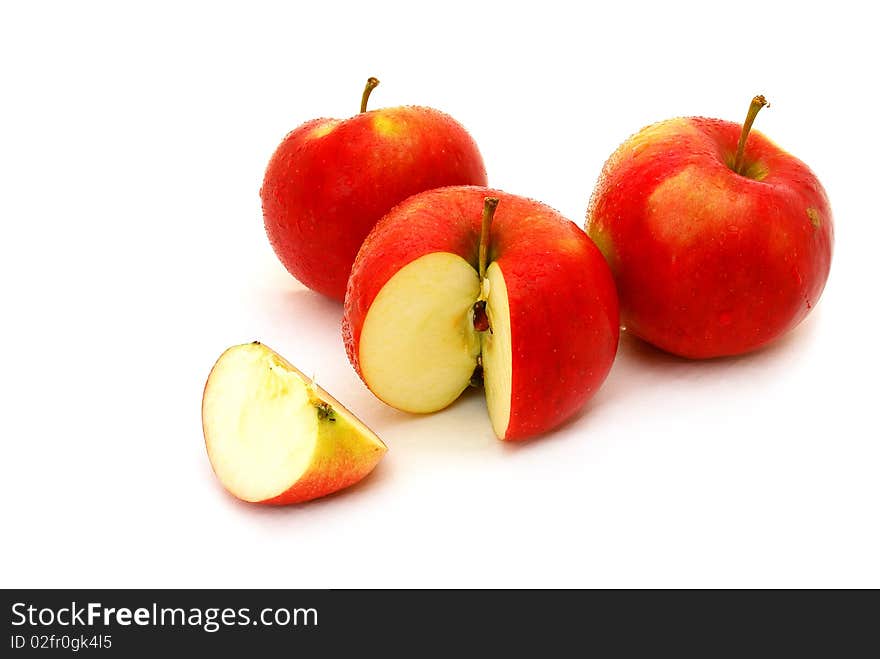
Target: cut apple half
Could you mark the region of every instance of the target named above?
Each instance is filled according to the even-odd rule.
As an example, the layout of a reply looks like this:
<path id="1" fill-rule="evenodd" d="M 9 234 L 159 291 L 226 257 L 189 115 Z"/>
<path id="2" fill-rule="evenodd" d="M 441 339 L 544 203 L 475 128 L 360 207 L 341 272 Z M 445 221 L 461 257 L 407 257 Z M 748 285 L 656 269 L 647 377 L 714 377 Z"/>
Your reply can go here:
<path id="1" fill-rule="evenodd" d="M 413 413 L 429 413 L 443 409 L 455 401 L 469 385 L 483 382 L 492 426 L 498 437 L 505 438 L 511 411 L 512 354 L 510 313 L 503 273 L 497 262 L 485 267 L 488 228 L 497 200 L 489 199 L 480 255 L 480 271 L 459 255 L 449 252 L 433 252 L 415 259 L 392 276 L 375 297 L 364 320 L 359 341 L 360 369 L 364 380 L 378 397 L 395 408 Z M 478 314 L 486 315 L 481 324 Z"/>
<path id="2" fill-rule="evenodd" d="M 421 413 L 435 412 L 453 403 L 469 385 L 483 388 L 492 428 L 499 440 L 519 441 L 542 435 L 571 420 L 602 385 L 613 363 L 619 339 L 619 311 L 612 273 L 601 252 L 581 229 L 550 207 L 530 199 L 483 187 L 452 186 L 415 194 L 392 210 L 374 227 L 360 249 L 349 278 L 341 329 L 348 358 L 368 388 L 380 399 L 399 410 Z"/>
<path id="3" fill-rule="evenodd" d="M 229 348 L 219 357 L 208 378 L 203 395 L 202 417 L 207 453 L 213 469 L 225 489 L 243 501 L 276 504 L 298 503 L 329 494 L 354 484 L 371 472 L 387 450 L 379 438 L 334 398 L 267 346 L 254 342 Z"/>

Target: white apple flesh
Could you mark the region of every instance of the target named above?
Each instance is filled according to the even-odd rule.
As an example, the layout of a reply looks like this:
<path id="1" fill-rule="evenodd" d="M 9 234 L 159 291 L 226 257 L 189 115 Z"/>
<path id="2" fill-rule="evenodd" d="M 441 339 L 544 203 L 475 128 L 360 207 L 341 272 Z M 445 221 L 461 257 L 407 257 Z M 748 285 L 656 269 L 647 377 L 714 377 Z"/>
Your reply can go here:
<path id="1" fill-rule="evenodd" d="M 472 266 L 456 254 L 437 252 L 423 256 L 407 265 L 392 277 L 375 299 L 364 324 L 361 336 L 361 367 L 364 375 L 387 403 L 401 410 L 418 413 L 432 412 L 447 406 L 457 399 L 467 385 L 474 371 L 480 351 L 480 340 L 473 328 L 472 308 L 480 292 L 479 281 Z M 400 359 L 400 355 L 408 355 L 409 359 Z"/>
<path id="2" fill-rule="evenodd" d="M 376 297 L 365 320 L 360 339 L 361 367 L 364 377 L 385 402 L 398 409 L 415 413 L 427 413 L 443 409 L 455 401 L 468 386 L 477 367 L 481 362 L 489 416 L 496 434 L 504 437 L 510 413 L 512 354 L 510 339 L 510 317 L 503 274 L 496 263 L 489 265 L 486 283 L 481 287 L 477 270 L 459 255 L 446 252 L 435 252 L 421 257 L 405 266 L 391 278 Z M 491 331 L 476 331 L 474 320 L 474 306 L 485 289 L 486 310 Z M 400 355 L 408 355 L 409 359 L 400 359 Z"/>

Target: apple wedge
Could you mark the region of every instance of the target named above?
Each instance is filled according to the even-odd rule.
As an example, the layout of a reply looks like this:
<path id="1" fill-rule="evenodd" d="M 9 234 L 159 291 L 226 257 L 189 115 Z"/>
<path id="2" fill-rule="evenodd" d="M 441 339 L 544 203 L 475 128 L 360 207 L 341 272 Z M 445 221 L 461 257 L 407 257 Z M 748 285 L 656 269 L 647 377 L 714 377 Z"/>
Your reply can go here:
<path id="1" fill-rule="evenodd" d="M 202 401 L 202 420 L 207 452 L 213 469 L 222 484 L 231 494 L 244 501 L 268 504 L 291 504 L 318 498 L 354 484 L 370 473 L 388 449 L 379 438 L 335 399 L 271 349 L 258 342 L 229 347 L 218 359 L 207 380 Z"/>
<path id="2" fill-rule="evenodd" d="M 484 385 L 489 415 L 495 435 L 504 440 L 525 439 L 553 429 L 574 415 L 596 391 L 608 373 L 616 353 L 619 331 L 617 299 L 611 273 L 599 250 L 580 228 L 547 206 L 531 200 L 482 187 L 456 186 L 421 193 L 396 206 L 369 234 L 357 256 L 346 294 L 343 333 L 350 361 L 371 391 L 388 405 L 418 414 L 440 410 L 452 403 L 470 385 Z"/>

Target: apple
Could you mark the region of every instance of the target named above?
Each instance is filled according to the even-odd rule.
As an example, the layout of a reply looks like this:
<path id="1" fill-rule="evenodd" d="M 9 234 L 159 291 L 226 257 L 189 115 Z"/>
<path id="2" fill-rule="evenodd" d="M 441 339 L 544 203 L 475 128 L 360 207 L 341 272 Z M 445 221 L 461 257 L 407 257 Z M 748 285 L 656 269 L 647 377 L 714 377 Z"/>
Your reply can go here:
<path id="1" fill-rule="evenodd" d="M 495 434 L 503 440 L 520 440 L 551 430 L 573 416 L 598 389 L 610 369 L 618 346 L 619 324 L 617 299 L 611 274 L 600 252 L 580 228 L 544 204 L 502 192 L 474 186 L 455 186 L 414 195 L 386 215 L 364 241 L 353 267 L 344 305 L 343 332 L 349 359 L 369 389 L 385 403 L 407 412 L 428 413 L 447 407 L 471 384 L 484 383 L 489 415 Z"/>
<path id="2" fill-rule="evenodd" d="M 307 122 L 288 134 L 272 156 L 267 168 L 261 190 L 265 228 L 274 251 L 287 270 L 304 285 L 329 297 L 342 300 L 353 261 L 364 238 L 380 218 L 395 205 L 418 192 L 455 184 L 485 185 L 487 181 L 483 159 L 474 141 L 462 126 L 448 115 L 432 108 L 407 106 L 366 111 L 367 101 L 378 80 L 370 77 L 363 94 L 360 114 L 344 120 L 322 118 Z"/>
<path id="3" fill-rule="evenodd" d="M 646 127 L 623 143 L 605 164 L 589 205 L 586 229 L 609 262 L 618 288 L 622 321 L 627 331 L 666 351 L 688 358 L 707 358 L 742 354 L 759 348 L 797 326 L 817 303 L 829 274 L 833 241 L 833 220 L 828 198 L 816 176 L 805 164 L 750 128 L 765 99 L 760 95 L 752 100 L 745 124 L 697 117 L 671 119 Z"/>
<path id="4" fill-rule="evenodd" d="M 258 342 L 230 347 L 220 356 L 210 373 L 203 393 L 202 420 L 207 453 L 213 470 L 226 490 L 239 499 L 266 504 L 290 504 L 314 499 L 345 488 L 359 481 L 372 471 L 388 449 L 380 439 L 335 399 L 271 349 Z"/>

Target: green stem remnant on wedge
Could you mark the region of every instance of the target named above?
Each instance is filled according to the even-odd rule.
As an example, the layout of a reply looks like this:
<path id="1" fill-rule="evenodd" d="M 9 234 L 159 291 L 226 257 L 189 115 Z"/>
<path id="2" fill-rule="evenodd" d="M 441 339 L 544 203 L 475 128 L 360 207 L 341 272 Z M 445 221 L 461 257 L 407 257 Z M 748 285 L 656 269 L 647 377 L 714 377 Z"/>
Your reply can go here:
<path id="1" fill-rule="evenodd" d="M 366 112 L 370 94 L 379 84 L 379 80 L 374 77 L 370 77 L 367 81 L 362 96 L 360 108 L 360 113 Z"/>
<path id="2" fill-rule="evenodd" d="M 748 136 L 754 121 L 758 113 L 761 109 L 769 104 L 763 95 L 757 95 L 752 99 L 745 122 L 743 123 L 742 130 L 739 140 L 733 168 L 736 173 L 743 175 L 743 163 L 745 147 Z"/>
<path id="3" fill-rule="evenodd" d="M 318 402 L 315 406 L 317 411 L 318 419 L 321 420 L 327 420 L 334 423 L 336 420 L 335 412 L 331 405 L 325 402 Z"/>

